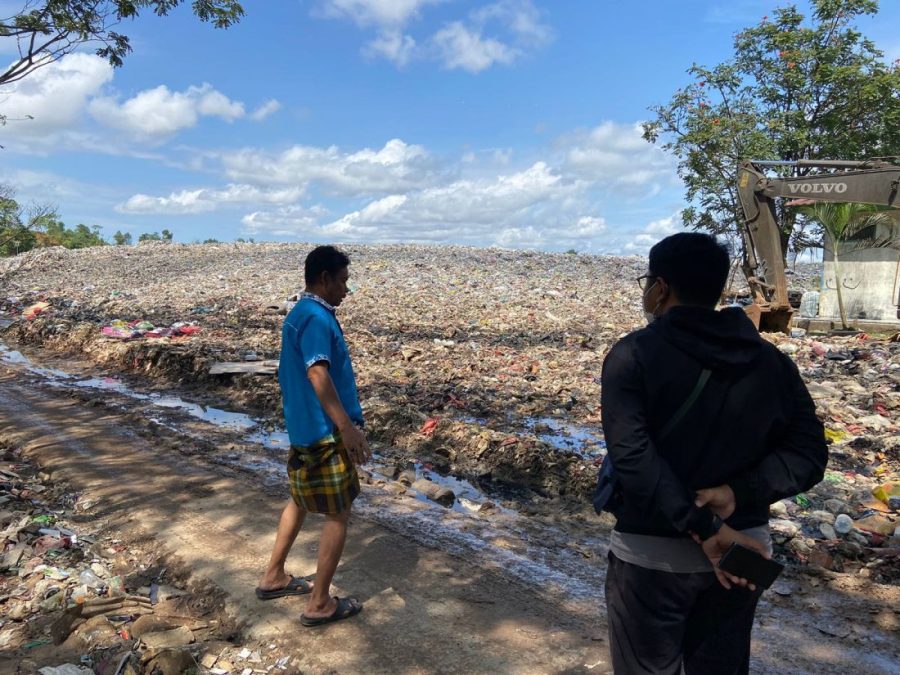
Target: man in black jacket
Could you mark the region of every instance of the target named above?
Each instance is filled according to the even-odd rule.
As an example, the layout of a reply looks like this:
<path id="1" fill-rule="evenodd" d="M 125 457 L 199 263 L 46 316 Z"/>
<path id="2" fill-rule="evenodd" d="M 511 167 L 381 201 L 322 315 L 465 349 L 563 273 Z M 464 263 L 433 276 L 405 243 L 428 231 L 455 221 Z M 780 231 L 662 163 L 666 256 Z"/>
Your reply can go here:
<path id="1" fill-rule="evenodd" d="M 750 637 L 759 591 L 714 567 L 734 541 L 769 557 L 771 552 L 768 524 L 769 505 L 810 488 L 822 479 L 827 457 L 823 426 L 816 416 L 815 406 L 793 362 L 761 337 L 741 309 L 715 310 L 729 272 L 729 254 L 712 236 L 683 232 L 664 239 L 650 250 L 648 272 L 639 279 L 649 325 L 621 339 L 608 354 L 602 372 L 603 429 L 622 498 L 613 510 L 618 520 L 611 537 L 606 592 L 612 657 L 615 673 L 692 673 L 748 673 Z"/>

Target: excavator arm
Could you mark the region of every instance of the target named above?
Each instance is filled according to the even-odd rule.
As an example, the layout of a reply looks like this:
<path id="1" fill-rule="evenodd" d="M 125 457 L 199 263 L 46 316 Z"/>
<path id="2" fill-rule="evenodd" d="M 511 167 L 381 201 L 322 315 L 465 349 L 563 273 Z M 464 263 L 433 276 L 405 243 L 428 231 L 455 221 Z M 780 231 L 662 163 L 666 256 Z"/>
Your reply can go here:
<path id="1" fill-rule="evenodd" d="M 818 201 L 865 203 L 900 208 L 900 166 L 885 161 L 875 160 L 863 162 L 832 160 L 802 160 L 794 162 L 744 160 L 740 162 L 737 180 L 737 190 L 743 214 L 744 268 L 753 297 L 753 304 L 747 308 L 748 315 L 761 330 L 790 332 L 792 309 L 789 302 L 780 229 L 775 208 L 775 198 L 806 198 Z M 768 178 L 763 169 L 775 166 L 794 166 L 818 170 L 807 175 L 787 178 Z"/>

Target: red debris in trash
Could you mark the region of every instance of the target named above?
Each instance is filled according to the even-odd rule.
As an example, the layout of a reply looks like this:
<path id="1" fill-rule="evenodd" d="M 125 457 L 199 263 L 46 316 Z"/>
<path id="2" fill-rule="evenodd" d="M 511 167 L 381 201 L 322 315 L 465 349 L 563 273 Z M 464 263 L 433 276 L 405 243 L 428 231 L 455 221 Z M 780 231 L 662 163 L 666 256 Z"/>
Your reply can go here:
<path id="1" fill-rule="evenodd" d="M 28 321 L 32 321 L 39 315 L 46 312 L 50 309 L 50 304 L 44 301 L 40 301 L 30 306 L 23 311 L 23 315 Z"/>
<path id="2" fill-rule="evenodd" d="M 428 436 L 433 434 L 439 422 L 439 418 L 432 418 L 427 420 L 421 428 L 420 431 L 423 435 Z"/>

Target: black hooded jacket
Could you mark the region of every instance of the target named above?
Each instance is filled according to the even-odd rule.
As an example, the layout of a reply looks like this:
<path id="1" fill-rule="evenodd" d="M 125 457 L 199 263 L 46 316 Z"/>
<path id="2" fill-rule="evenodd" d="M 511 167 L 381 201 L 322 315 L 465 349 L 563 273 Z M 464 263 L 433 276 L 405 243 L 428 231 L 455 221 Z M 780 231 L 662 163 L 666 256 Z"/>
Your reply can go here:
<path id="1" fill-rule="evenodd" d="M 815 407 L 793 361 L 763 339 L 740 308 L 717 310 L 677 305 L 644 329 L 629 334 L 614 346 L 603 363 L 601 400 L 604 431 L 608 449 L 625 501 L 616 511 L 618 531 L 671 537 L 708 529 L 713 518 L 709 509 L 694 506 L 695 490 L 729 484 L 736 496 L 736 512 L 725 522 L 736 530 L 767 524 L 769 504 L 808 489 L 821 480 L 828 457 L 823 426 L 816 416 Z M 662 430 L 693 391 L 703 369 L 711 369 L 711 376 L 697 401 L 664 439 L 657 442 Z"/>

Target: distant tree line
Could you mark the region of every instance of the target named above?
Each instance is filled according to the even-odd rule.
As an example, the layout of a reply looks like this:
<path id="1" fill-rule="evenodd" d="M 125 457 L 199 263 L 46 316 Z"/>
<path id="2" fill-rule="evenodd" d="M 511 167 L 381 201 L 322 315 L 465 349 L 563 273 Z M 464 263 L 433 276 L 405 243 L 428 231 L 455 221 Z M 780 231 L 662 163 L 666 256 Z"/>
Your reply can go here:
<path id="1" fill-rule="evenodd" d="M 101 234 L 101 226 L 80 224 L 72 228 L 66 226 L 54 206 L 34 204 L 24 206 L 15 199 L 15 191 L 11 186 L 0 184 L 0 256 L 11 256 L 37 248 L 60 246 L 71 249 L 77 249 L 110 244 Z M 164 228 L 161 232 L 144 233 L 139 235 L 138 242 L 151 241 L 173 241 L 174 233 Z M 116 245 L 129 245 L 133 243 L 132 234 L 116 231 L 112 237 L 112 243 Z"/>

